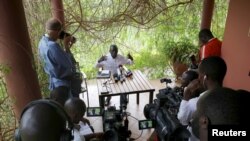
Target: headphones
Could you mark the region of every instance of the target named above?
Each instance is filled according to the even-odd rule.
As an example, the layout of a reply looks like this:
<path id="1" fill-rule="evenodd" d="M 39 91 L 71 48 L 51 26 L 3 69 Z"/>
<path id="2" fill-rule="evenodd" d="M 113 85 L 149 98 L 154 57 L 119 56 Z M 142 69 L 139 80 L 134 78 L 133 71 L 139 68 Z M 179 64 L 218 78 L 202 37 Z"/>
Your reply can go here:
<path id="1" fill-rule="evenodd" d="M 73 140 L 74 136 L 73 135 L 73 129 L 74 125 L 71 120 L 70 118 L 63 108 L 60 104 L 52 100 L 46 99 L 42 99 L 34 101 L 33 101 L 28 104 L 23 110 L 20 117 L 20 121 L 19 122 L 21 121 L 22 117 L 27 110 L 32 107 L 38 104 L 44 104 L 48 105 L 54 109 L 64 120 L 66 122 L 65 125 L 64 131 L 61 133 L 60 137 L 60 141 L 69 141 Z M 20 133 L 20 129 L 18 127 L 15 132 L 15 141 L 22 141 Z"/>

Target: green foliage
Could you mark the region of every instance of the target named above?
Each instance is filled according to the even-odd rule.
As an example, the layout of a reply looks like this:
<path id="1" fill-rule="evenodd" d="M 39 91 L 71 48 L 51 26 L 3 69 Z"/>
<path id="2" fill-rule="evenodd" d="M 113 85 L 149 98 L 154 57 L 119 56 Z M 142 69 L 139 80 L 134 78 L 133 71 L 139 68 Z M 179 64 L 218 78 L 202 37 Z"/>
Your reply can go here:
<path id="1" fill-rule="evenodd" d="M 157 78 L 165 75 L 165 71 L 169 66 L 169 56 L 165 50 L 170 46 L 171 42 L 176 43 L 182 42 L 183 39 L 188 39 L 188 43 L 194 45 L 198 45 L 197 35 L 199 31 L 202 7 L 202 1 L 195 0 L 190 3 L 174 6 L 163 11 L 162 11 L 147 24 L 142 24 L 144 19 L 147 21 L 146 17 L 155 12 L 150 9 L 145 14 L 143 11 L 135 10 L 131 16 L 135 16 L 135 20 L 130 20 L 134 17 L 121 18 L 130 13 L 123 13 L 123 10 L 133 11 L 132 7 L 135 6 L 133 2 L 130 5 L 128 1 L 110 1 L 106 2 L 95 0 L 82 0 L 78 1 L 64 1 L 65 15 L 67 31 L 74 34 L 77 39 L 77 41 L 72 50 L 77 60 L 80 64 L 81 71 L 85 72 L 89 79 L 94 78 L 96 74 L 96 70 L 94 67 L 97 59 L 101 56 L 107 53 L 110 44 L 118 44 L 120 54 L 126 55 L 129 51 L 134 56 L 135 60 L 135 65 L 130 68 L 137 69 L 150 70 L 149 77 Z M 50 9 L 49 0 L 39 0 L 36 2 L 29 0 L 24 0 L 27 20 L 32 42 L 33 50 L 37 64 L 36 68 L 38 73 L 39 81 L 43 94 L 48 94 L 48 77 L 44 72 L 38 59 L 37 48 L 41 36 L 44 32 L 44 24 L 47 19 L 51 17 L 51 13 Z M 215 36 L 222 38 L 224 31 L 225 19 L 227 11 L 227 3 L 217 0 L 215 3 L 215 11 L 212 26 L 212 30 Z M 166 3 L 170 6 L 176 4 L 176 1 L 150 1 L 151 7 L 161 3 L 163 8 Z M 144 3 L 141 8 L 146 10 L 149 3 Z M 183 60 L 186 55 L 182 55 Z"/>
<path id="2" fill-rule="evenodd" d="M 164 10 L 164 6 L 169 6 L 177 4 L 179 1 L 166 0 L 162 1 L 150 1 L 141 5 L 136 5 L 135 1 L 115 1 L 82 0 L 78 1 L 64 1 L 66 28 L 68 32 L 72 33 L 77 39 L 77 43 L 73 46 L 72 51 L 80 65 L 81 71 L 85 72 L 89 80 L 96 77 L 96 70 L 94 67 L 97 59 L 101 56 L 107 53 L 110 44 L 117 44 L 119 48 L 119 53 L 125 55 L 130 52 L 135 57 L 135 65 L 130 68 L 135 69 L 141 69 L 148 73 L 150 78 L 156 78 L 163 77 L 164 73 L 169 67 L 169 55 L 164 51 L 170 42 L 178 43 L 187 38 L 189 43 L 195 46 L 198 45 L 198 40 L 197 36 L 199 31 L 202 7 L 202 1 L 195 0 L 191 2 L 183 0 L 188 3 L 173 6 Z M 27 20 L 32 42 L 33 50 L 36 59 L 39 81 L 43 94 L 48 94 L 48 79 L 42 68 L 41 64 L 38 59 L 37 48 L 41 36 L 44 32 L 44 23 L 51 15 L 49 0 L 39 0 L 36 2 L 29 0 L 24 0 Z M 227 3 L 223 1 L 216 0 L 214 16 L 212 26 L 212 30 L 215 36 L 219 38 L 223 37 L 226 13 L 227 13 Z M 159 13 L 156 17 L 152 17 L 155 13 Z M 133 9 L 134 6 L 139 6 L 138 8 Z M 162 7 L 156 7 L 160 5 Z"/>
<path id="3" fill-rule="evenodd" d="M 16 122 L 14 113 L 12 107 L 12 105 L 13 101 L 9 98 L 7 94 L 7 90 L 5 82 L 3 78 L 4 75 L 10 72 L 10 68 L 0 64 L 0 101 L 0 140 L 3 141 L 9 141 L 13 140 L 13 137 L 16 126 Z"/>
<path id="4" fill-rule="evenodd" d="M 165 75 L 165 70 L 167 67 L 166 57 L 158 50 L 154 49 L 148 50 L 150 49 L 142 49 L 140 53 L 134 56 L 135 61 L 135 65 L 130 67 L 132 68 L 130 69 L 137 69 L 141 70 L 150 78 L 157 78 L 161 77 Z"/>
<path id="5" fill-rule="evenodd" d="M 0 78 L 1 78 L 5 75 L 9 73 L 11 69 L 10 66 L 2 64 L 0 64 Z"/>
<path id="6" fill-rule="evenodd" d="M 11 101 L 9 97 L 8 97 L 6 93 L 5 95 L 0 95 L 0 114 L 1 112 L 0 121 L 0 140 L 3 141 L 11 141 L 13 140 L 13 136 L 16 128 L 17 123 L 16 122 L 15 115 L 13 111 L 12 106 L 13 101 Z"/>
<path id="7" fill-rule="evenodd" d="M 28 29 L 31 40 L 30 39 L 35 62 L 35 68 L 37 72 L 39 83 L 40 88 L 43 95 L 43 97 L 48 97 L 49 93 L 48 85 L 49 83 L 47 74 L 44 71 L 42 62 L 40 62 L 38 52 L 38 46 L 40 39 L 45 32 L 45 23 L 51 16 L 50 1 L 48 0 L 35 0 L 37 1 L 29 0 L 24 0 L 23 5 L 24 3 L 25 12 L 27 21 Z"/>

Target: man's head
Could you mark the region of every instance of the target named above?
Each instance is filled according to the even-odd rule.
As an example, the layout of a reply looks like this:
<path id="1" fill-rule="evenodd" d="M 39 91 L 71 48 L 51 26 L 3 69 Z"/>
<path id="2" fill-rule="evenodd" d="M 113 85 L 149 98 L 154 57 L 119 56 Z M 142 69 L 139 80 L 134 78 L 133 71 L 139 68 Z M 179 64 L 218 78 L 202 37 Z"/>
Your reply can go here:
<path id="1" fill-rule="evenodd" d="M 202 29 L 201 31 L 200 29 L 199 35 L 199 39 L 202 44 L 206 44 L 210 39 L 214 38 L 214 37 L 212 33 L 209 29 Z"/>
<path id="2" fill-rule="evenodd" d="M 112 58 L 116 58 L 118 53 L 118 47 L 116 45 L 112 45 L 111 44 L 110 49 L 109 51 L 112 57 Z"/>
<path id="3" fill-rule="evenodd" d="M 225 62 L 222 58 L 215 56 L 211 56 L 213 57 L 204 58 L 201 62 L 198 68 L 199 76 L 199 81 L 203 83 L 205 88 L 210 89 L 211 87 L 218 86 L 222 86 L 223 81 L 227 70 L 227 67 Z"/>
<path id="4" fill-rule="evenodd" d="M 249 102 L 248 101 L 250 97 L 250 93 L 246 94 L 227 88 L 221 88 L 223 87 L 208 91 L 199 99 L 199 100 L 197 104 L 197 109 L 193 116 L 192 126 L 192 130 L 195 136 L 204 139 L 204 136 L 208 136 L 207 135 L 208 125 L 242 125 L 246 124 L 249 125 L 249 116 L 246 115 L 244 109 L 249 106 Z"/>
<path id="5" fill-rule="evenodd" d="M 49 19 L 46 23 L 46 28 L 47 32 L 51 39 L 52 38 L 53 40 L 57 40 L 58 39 L 60 34 L 62 30 L 62 23 L 58 20 L 54 18 Z"/>
<path id="6" fill-rule="evenodd" d="M 79 122 L 83 117 L 86 111 L 86 106 L 84 102 L 84 101 L 81 100 L 81 99 L 73 97 L 73 98 L 68 99 L 65 104 L 64 107 L 66 111 L 70 117 L 73 122 L 73 123 L 78 124 Z"/>
<path id="7" fill-rule="evenodd" d="M 185 87 L 193 80 L 198 78 L 198 73 L 196 71 L 188 70 L 189 71 L 185 71 L 182 75 L 181 81 L 182 79 L 181 83 L 181 87 Z"/>
<path id="8" fill-rule="evenodd" d="M 16 141 L 67 141 L 71 141 L 72 137 L 72 135 L 71 131 L 73 127 L 69 117 L 68 116 L 64 110 L 62 106 L 55 102 L 50 100 L 38 100 L 30 103 L 26 106 L 22 113 L 20 121 L 20 126 L 16 133 Z"/>

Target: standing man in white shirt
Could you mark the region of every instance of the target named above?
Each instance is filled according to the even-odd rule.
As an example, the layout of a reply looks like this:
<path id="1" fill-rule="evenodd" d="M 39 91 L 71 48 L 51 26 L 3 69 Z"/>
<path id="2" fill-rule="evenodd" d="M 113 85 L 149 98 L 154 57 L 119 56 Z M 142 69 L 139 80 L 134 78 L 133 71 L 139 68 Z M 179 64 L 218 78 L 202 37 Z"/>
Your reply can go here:
<path id="1" fill-rule="evenodd" d="M 128 53 L 127 58 L 119 54 L 118 53 L 118 49 L 117 45 L 111 45 L 110 48 L 109 53 L 105 56 L 100 57 L 100 58 L 97 62 L 95 66 L 97 68 L 102 68 L 104 70 L 110 70 L 112 75 L 116 74 L 118 69 L 120 65 L 129 65 L 133 64 L 133 57 L 129 54 Z M 106 102 L 105 100 L 105 105 L 109 105 L 109 104 L 111 97 L 107 97 Z"/>
<path id="2" fill-rule="evenodd" d="M 211 56 L 213 57 L 209 57 L 202 60 L 198 68 L 199 78 L 195 80 L 194 80 L 185 88 L 183 98 L 180 105 L 179 111 L 177 116 L 182 125 L 188 125 L 192 118 L 193 114 L 196 110 L 196 106 L 197 102 L 203 94 L 210 90 L 212 90 L 219 87 L 222 87 L 224 77 L 226 73 L 227 69 L 227 67 L 225 62 L 222 58 L 215 56 Z M 192 98 L 196 90 L 202 88 L 200 87 L 203 87 L 207 90 L 198 97 Z M 197 140 L 198 139 L 192 138 L 193 137 L 191 134 L 191 141 Z"/>

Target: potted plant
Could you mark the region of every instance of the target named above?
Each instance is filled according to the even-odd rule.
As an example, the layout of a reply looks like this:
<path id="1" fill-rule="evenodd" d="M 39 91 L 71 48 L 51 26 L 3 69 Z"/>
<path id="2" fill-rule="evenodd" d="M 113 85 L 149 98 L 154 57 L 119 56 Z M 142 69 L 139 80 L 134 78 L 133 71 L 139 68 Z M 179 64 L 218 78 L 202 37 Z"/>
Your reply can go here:
<path id="1" fill-rule="evenodd" d="M 176 75 L 176 79 L 177 79 L 181 76 L 183 72 L 187 70 L 190 63 L 190 57 L 192 54 L 196 54 L 198 51 L 198 49 L 192 43 L 187 40 L 181 40 L 183 41 L 176 42 L 170 41 L 165 43 L 167 44 L 164 47 L 164 52 L 169 63 L 172 68 L 171 68 L 174 74 Z"/>

